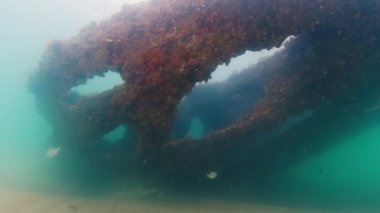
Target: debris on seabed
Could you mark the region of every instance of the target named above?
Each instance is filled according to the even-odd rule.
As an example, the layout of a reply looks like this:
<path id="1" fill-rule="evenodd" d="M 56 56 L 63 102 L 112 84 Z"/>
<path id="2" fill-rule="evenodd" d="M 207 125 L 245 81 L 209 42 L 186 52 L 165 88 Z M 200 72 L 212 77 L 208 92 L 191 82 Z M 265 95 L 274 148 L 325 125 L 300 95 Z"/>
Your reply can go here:
<path id="1" fill-rule="evenodd" d="M 52 158 L 56 157 L 61 149 L 60 147 L 56 148 L 51 148 L 47 150 L 45 155 L 47 159 L 48 158 Z"/>

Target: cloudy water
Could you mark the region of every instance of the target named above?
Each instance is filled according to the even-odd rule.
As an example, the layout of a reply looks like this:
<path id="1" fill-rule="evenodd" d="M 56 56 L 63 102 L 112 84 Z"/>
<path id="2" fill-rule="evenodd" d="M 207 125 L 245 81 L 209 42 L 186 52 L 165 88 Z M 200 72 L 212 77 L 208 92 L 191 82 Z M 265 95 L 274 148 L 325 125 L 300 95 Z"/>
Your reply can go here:
<path id="1" fill-rule="evenodd" d="M 94 138 L 91 144 L 97 144 L 95 148 L 74 136 L 71 126 L 80 126 L 88 123 L 70 124 L 56 120 L 65 119 L 65 115 L 54 115 L 48 108 L 55 105 L 38 96 L 49 88 L 46 83 L 35 88 L 27 87 L 39 69 L 39 62 L 45 58 L 48 46 L 59 40 L 67 40 L 78 34 L 82 28 L 92 23 L 100 23 L 120 11 L 123 5 L 135 6 L 142 3 L 137 0 L 1 0 L 0 5 L 0 86 L 0 212 L 290 212 L 380 212 L 380 93 L 376 84 L 368 80 L 368 87 L 352 86 L 365 84 L 357 79 L 378 79 L 380 74 L 372 71 L 380 69 L 380 52 L 370 49 L 362 59 L 365 63 L 351 65 L 363 75 L 355 73 L 340 81 L 340 73 L 333 69 L 347 68 L 342 61 L 350 50 L 360 50 L 361 36 L 352 38 L 352 49 L 328 49 L 341 40 L 338 34 L 349 35 L 349 27 L 330 35 L 332 26 L 324 26 L 296 35 L 290 33 L 269 41 L 255 43 L 248 39 L 242 48 L 224 55 L 231 60 L 216 59 L 197 68 L 212 67 L 213 71 L 208 81 L 199 80 L 188 90 L 183 89 L 185 80 L 171 82 L 187 94 L 179 98 L 167 137 L 156 131 L 143 131 L 144 122 L 138 123 L 132 119 L 123 120 L 126 113 L 110 118 L 104 117 L 104 129 L 89 128 Z M 84 80 L 80 78 L 67 92 L 67 102 L 70 110 L 75 111 L 80 104 L 123 87 L 134 80 L 125 82 L 116 68 L 109 66 L 103 73 Z M 134 158 L 137 154 L 135 143 L 139 140 L 149 140 L 156 137 L 143 137 L 149 133 L 157 133 L 157 140 L 164 138 L 173 141 L 181 140 L 167 151 L 162 164 L 151 162 L 150 157 Z M 253 109 L 267 106 L 274 115 L 266 124 L 248 126 L 248 130 L 217 138 L 223 144 L 217 147 L 206 135 L 228 128 L 253 124 L 239 123 L 243 119 L 249 120 Z M 328 78 L 318 75 L 313 79 L 307 75 L 295 76 L 289 67 L 304 71 L 326 70 Z M 373 39 L 373 47 L 379 47 L 380 30 L 373 29 L 369 22 L 370 33 L 367 40 Z M 83 106 L 91 110 L 105 107 L 95 102 Z M 287 89 L 291 81 L 298 81 L 294 89 Z M 196 75 L 183 75 L 186 80 L 197 78 Z M 188 139 L 195 147 L 180 144 Z M 284 67 L 287 74 L 273 74 Z M 115 39 L 107 37 L 104 42 L 113 43 Z M 368 29 L 354 24 L 359 31 Z M 282 105 L 280 99 L 292 100 Z M 75 122 L 83 115 L 78 112 Z M 335 85 L 328 81 L 337 78 Z M 101 116 L 112 114 L 111 109 Z M 342 87 L 350 88 L 340 93 Z M 312 100 L 313 95 L 321 97 Z M 311 66 L 303 66 L 304 61 Z"/>

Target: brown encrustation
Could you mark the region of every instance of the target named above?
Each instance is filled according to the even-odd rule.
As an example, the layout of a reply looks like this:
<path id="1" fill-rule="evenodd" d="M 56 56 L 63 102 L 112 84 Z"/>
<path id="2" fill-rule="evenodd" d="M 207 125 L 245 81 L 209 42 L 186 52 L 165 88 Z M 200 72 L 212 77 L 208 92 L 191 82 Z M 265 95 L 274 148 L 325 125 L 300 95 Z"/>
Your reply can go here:
<path id="1" fill-rule="evenodd" d="M 289 117 L 303 112 L 308 109 L 316 109 L 323 103 L 345 103 L 353 97 L 357 100 L 365 99 L 368 103 L 359 108 L 364 110 L 371 103 L 363 91 L 374 86 L 379 77 L 376 69 L 364 68 L 373 65 L 379 58 L 379 39 L 380 2 L 373 0 L 267 0 L 152 0 L 147 2 L 123 7 L 121 11 L 105 21 L 94 23 L 84 28 L 75 36 L 68 40 L 51 42 L 45 52 L 37 70 L 30 79 L 29 86 L 36 97 L 42 113 L 54 127 L 55 133 L 63 145 L 83 149 L 96 149 L 103 135 L 121 124 L 129 124 L 137 133 L 136 149 L 126 159 L 132 158 L 147 164 L 163 166 L 169 170 L 179 170 L 193 167 L 205 174 L 206 168 L 221 167 L 225 154 L 232 150 L 245 150 L 243 144 L 261 144 L 253 136 L 275 129 Z M 248 50 L 255 51 L 277 47 L 290 35 L 297 37 L 287 44 L 284 49 L 255 66 L 257 74 L 251 76 L 252 85 L 258 81 L 263 82 L 264 96 L 251 111 L 229 127 L 212 132 L 199 139 L 187 138 L 171 141 L 170 134 L 178 105 L 182 98 L 190 92 L 197 82 L 207 81 L 218 65 L 225 63 Z M 119 73 L 126 83 L 102 94 L 82 97 L 76 102 L 69 101 L 70 89 L 95 76 L 100 76 L 109 70 Z"/>

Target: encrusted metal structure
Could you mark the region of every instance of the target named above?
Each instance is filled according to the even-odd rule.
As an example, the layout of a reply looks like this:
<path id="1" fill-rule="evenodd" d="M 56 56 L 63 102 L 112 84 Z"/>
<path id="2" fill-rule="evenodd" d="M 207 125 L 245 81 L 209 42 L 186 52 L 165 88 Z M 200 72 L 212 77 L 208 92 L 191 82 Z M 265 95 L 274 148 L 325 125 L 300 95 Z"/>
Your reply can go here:
<path id="1" fill-rule="evenodd" d="M 254 0 L 152 0 L 140 4 L 124 6 L 121 11 L 107 20 L 87 26 L 71 39 L 52 42 L 47 48 L 37 70 L 30 80 L 29 87 L 35 95 L 42 113 L 54 127 L 57 140 L 60 145 L 77 149 L 98 150 L 102 141 L 102 136 L 121 124 L 129 124 L 136 132 L 136 146 L 133 151 L 113 157 L 126 162 L 139 162 L 172 171 L 187 171 L 182 174 L 203 176 L 209 169 L 219 169 L 238 162 L 255 162 L 257 155 L 253 154 L 281 143 L 279 137 L 258 137 L 269 132 L 275 132 L 290 117 L 312 110 L 317 115 L 337 107 L 352 114 L 365 113 L 380 95 L 366 91 L 376 91 L 380 77 L 380 2 L 376 0 Z M 188 137 L 171 142 L 170 135 L 179 102 L 189 93 L 197 82 L 207 81 L 217 66 L 224 63 L 248 50 L 255 51 L 277 47 L 290 35 L 296 36 L 273 56 L 251 68 L 251 74 L 244 74 L 244 84 L 259 85 L 264 92 L 263 96 L 251 110 L 236 122 L 223 129 L 214 131 L 199 139 Z M 74 98 L 70 89 L 95 76 L 100 76 L 109 70 L 119 73 L 126 83 L 98 95 Z M 326 119 L 319 126 L 326 126 Z M 340 118 L 336 112 L 335 120 Z"/>

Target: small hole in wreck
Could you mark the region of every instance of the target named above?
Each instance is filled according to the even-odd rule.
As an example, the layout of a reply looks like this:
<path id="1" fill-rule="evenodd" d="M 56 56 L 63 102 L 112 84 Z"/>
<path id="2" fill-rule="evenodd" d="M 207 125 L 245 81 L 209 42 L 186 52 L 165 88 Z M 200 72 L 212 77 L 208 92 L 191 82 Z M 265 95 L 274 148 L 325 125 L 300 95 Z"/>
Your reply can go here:
<path id="1" fill-rule="evenodd" d="M 112 145 L 119 145 L 123 144 L 123 146 L 131 147 L 134 142 L 136 138 L 136 135 L 133 129 L 129 125 L 123 124 L 124 125 L 120 125 L 115 128 L 107 133 L 103 135 L 103 139 L 107 144 Z"/>
<path id="2" fill-rule="evenodd" d="M 103 136 L 103 139 L 110 143 L 114 143 L 121 140 L 124 136 L 127 130 L 127 127 L 123 125 L 120 125 L 114 129 Z"/>
<path id="3" fill-rule="evenodd" d="M 109 71 L 105 73 L 102 77 L 98 76 L 96 76 L 92 79 L 88 79 L 85 84 L 82 84 L 72 88 L 70 92 L 78 93 L 80 95 L 91 95 L 101 93 L 112 89 L 117 86 L 122 85 L 124 82 L 119 73 L 109 70 Z"/>

